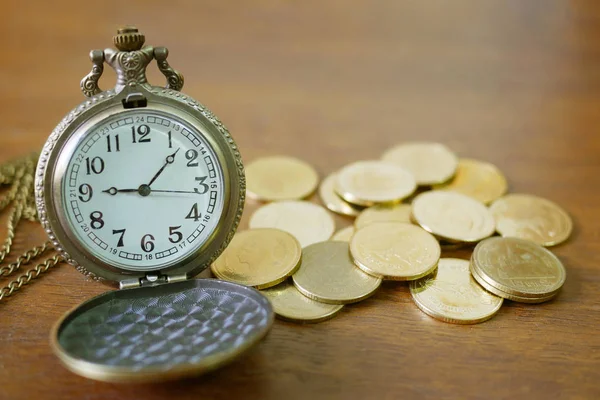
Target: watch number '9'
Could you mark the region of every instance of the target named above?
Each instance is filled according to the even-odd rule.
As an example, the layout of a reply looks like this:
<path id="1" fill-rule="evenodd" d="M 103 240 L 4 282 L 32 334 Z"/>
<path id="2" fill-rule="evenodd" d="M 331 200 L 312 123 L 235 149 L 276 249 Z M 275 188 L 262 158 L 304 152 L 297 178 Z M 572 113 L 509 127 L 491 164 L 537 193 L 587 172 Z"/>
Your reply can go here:
<path id="1" fill-rule="evenodd" d="M 81 184 L 78 189 L 80 194 L 79 199 L 83 202 L 89 202 L 91 199 L 93 195 L 93 191 L 92 187 L 88 184 Z"/>

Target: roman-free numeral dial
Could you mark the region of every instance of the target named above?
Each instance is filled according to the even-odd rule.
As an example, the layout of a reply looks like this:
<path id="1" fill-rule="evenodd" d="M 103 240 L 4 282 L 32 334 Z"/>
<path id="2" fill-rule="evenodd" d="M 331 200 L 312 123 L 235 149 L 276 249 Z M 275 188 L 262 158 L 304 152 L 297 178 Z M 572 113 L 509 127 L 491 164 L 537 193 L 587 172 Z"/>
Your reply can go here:
<path id="1" fill-rule="evenodd" d="M 72 229 L 89 252 L 109 264 L 132 270 L 145 270 L 172 265 L 202 245 L 215 229 L 223 210 L 223 172 L 214 151 L 205 139 L 202 133 L 180 120 L 156 111 L 132 110 L 108 118 L 88 132 L 77 146 L 69 163 L 62 185 L 65 211 Z"/>

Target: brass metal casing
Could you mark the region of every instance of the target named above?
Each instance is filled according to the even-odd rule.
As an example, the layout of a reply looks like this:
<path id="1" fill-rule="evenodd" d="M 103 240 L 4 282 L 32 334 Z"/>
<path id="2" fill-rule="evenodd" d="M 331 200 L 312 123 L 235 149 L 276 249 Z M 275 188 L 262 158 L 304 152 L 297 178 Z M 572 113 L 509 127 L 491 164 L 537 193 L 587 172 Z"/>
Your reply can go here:
<path id="1" fill-rule="evenodd" d="M 95 257 L 80 244 L 76 236 L 68 227 L 66 214 L 62 205 L 63 201 L 60 185 L 66 172 L 67 162 L 77 145 L 96 124 L 115 114 L 129 112 L 123 106 L 123 102 L 132 94 L 144 96 L 147 100 L 145 110 L 168 114 L 172 118 L 183 120 L 201 132 L 214 150 L 219 163 L 223 170 L 224 188 L 224 201 L 223 210 L 218 226 L 205 243 L 184 259 L 178 261 L 176 265 L 171 265 L 152 271 L 167 276 L 184 275 L 188 278 L 197 274 L 209 266 L 225 248 L 233 237 L 241 218 L 245 199 L 245 179 L 243 163 L 237 147 L 224 125 L 205 107 L 186 95 L 174 90 L 146 85 L 129 85 L 120 92 L 107 91 L 94 96 L 78 106 L 65 117 L 53 131 L 43 148 L 37 168 L 35 185 L 37 206 L 41 222 L 50 239 L 68 262 L 84 273 L 90 273 L 97 277 L 116 282 L 144 277 L 148 271 L 133 271 L 117 268 L 102 261 Z"/>

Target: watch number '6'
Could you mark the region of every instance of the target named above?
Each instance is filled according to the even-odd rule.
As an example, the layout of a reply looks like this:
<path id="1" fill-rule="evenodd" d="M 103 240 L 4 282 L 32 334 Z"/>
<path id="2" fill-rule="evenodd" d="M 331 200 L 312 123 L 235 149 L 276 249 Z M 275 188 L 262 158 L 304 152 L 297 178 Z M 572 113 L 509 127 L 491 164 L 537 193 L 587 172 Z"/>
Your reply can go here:
<path id="1" fill-rule="evenodd" d="M 153 241 L 155 240 L 154 236 L 150 234 L 147 234 L 142 237 L 141 242 L 141 249 L 145 252 L 151 252 L 155 249 L 155 245 Z"/>

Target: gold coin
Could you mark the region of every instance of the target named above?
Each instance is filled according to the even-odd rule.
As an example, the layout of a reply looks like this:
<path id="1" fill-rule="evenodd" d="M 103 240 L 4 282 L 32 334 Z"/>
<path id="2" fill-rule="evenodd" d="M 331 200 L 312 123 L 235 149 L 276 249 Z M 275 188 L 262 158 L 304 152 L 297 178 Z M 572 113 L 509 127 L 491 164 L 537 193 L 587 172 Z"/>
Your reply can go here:
<path id="1" fill-rule="evenodd" d="M 571 234 L 573 227 L 572 221 L 568 214 L 558 205 L 548 200 L 536 196 L 524 194 L 509 194 L 495 201 L 490 208 L 496 222 L 496 230 L 503 236 L 515 237 L 529 240 L 544 246 L 553 246 L 566 240 Z"/>
<path id="2" fill-rule="evenodd" d="M 258 159 L 248 164 L 245 169 L 247 186 L 247 192 L 248 196 L 259 200 L 267 201 L 290 200 L 301 199 L 309 197 L 315 191 L 318 184 L 318 175 L 315 169 L 304 161 L 295 158 L 283 156 L 272 156 Z"/>
<path id="3" fill-rule="evenodd" d="M 469 265 L 469 261 L 452 258 L 441 258 L 438 264 L 437 272 L 416 281 L 410 282 L 410 292 L 417 306 L 425 313 L 437 319 L 447 322 L 459 324 L 473 324 L 485 321 L 493 317 L 499 310 L 503 302 L 502 298 L 490 293 L 482 288 L 471 276 Z"/>
<path id="4" fill-rule="evenodd" d="M 267 297 L 271 303 L 276 314 L 282 319 L 294 322 L 309 322 L 314 323 L 323 321 L 332 318 L 341 311 L 344 306 L 340 305 L 328 304 L 316 301 L 307 297 L 300 293 L 292 283 L 287 281 L 273 287 L 260 292 Z"/>
<path id="5" fill-rule="evenodd" d="M 304 295 L 315 300 L 330 304 L 343 304 L 357 302 L 366 298 L 375 292 L 382 280 L 365 273 L 355 266 L 350 256 L 348 243 L 337 241 L 329 241 L 313 244 L 303 249 L 301 266 L 293 276 L 294 285 Z"/>
<path id="6" fill-rule="evenodd" d="M 494 165 L 489 163 L 471 159 L 460 159 L 458 165 L 455 176 L 448 184 L 436 185 L 433 189 L 455 191 L 470 196 L 486 204 L 488 204 L 502 196 L 506 192 L 508 187 L 506 179 L 500 170 Z"/>
<path id="7" fill-rule="evenodd" d="M 391 163 L 380 161 L 360 161 L 346 166 L 339 171 L 335 187 L 336 193 L 349 203 L 361 206 L 370 206 L 385 203 L 394 203 L 400 201 L 414 192 L 416 188 L 416 183 L 412 174 L 406 170 Z"/>
<path id="8" fill-rule="evenodd" d="M 441 252 L 438 242 L 431 234 L 419 227 L 408 223 L 380 222 L 366 226 L 355 233 L 350 243 L 350 251 L 356 265 L 365 272 L 377 277 L 392 280 L 412 280 L 420 278 L 430 273 L 436 268 Z"/>
<path id="9" fill-rule="evenodd" d="M 410 143 L 405 143 L 394 147 L 383 154 L 382 160 L 396 164 L 411 172 L 419 185 L 431 185 L 444 183 L 453 177 L 457 168 L 458 160 L 457 156 L 445 146 L 439 143 L 427 142 L 414 142 Z"/>
<path id="10" fill-rule="evenodd" d="M 353 226 L 349 226 L 349 227 L 344 228 L 336 232 L 331 239 L 331 240 L 335 241 L 339 241 L 350 242 L 351 239 L 355 232 L 355 230 Z"/>
<path id="11" fill-rule="evenodd" d="M 319 194 L 324 205 L 331 211 L 340 214 L 350 216 L 356 216 L 361 212 L 362 208 L 348 203 L 341 198 L 334 190 L 337 174 L 333 173 L 326 177 L 321 183 L 319 189 Z"/>
<path id="12" fill-rule="evenodd" d="M 510 293 L 504 292 L 495 287 L 478 274 L 478 272 L 471 267 L 471 273 L 474 279 L 483 287 L 488 291 L 496 295 L 505 299 L 517 302 L 533 304 L 541 303 L 553 299 L 559 292 L 559 290 L 546 296 L 540 297 L 524 297 L 515 295 Z"/>
<path id="13" fill-rule="evenodd" d="M 396 205 L 386 206 L 380 205 L 367 208 L 360 213 L 356 219 L 354 224 L 356 229 L 361 229 L 373 223 L 380 222 L 394 222 L 411 223 L 411 206 L 407 204 L 398 204 Z"/>
<path id="14" fill-rule="evenodd" d="M 471 269 L 474 276 L 486 288 L 490 286 L 494 288 L 489 290 L 502 296 L 501 292 L 518 298 L 541 299 L 552 297 L 559 291 L 566 279 L 566 271 L 559 259 L 547 249 L 533 242 L 516 238 L 502 237 L 492 237 L 481 242 L 475 247 L 471 262 Z"/>
<path id="15" fill-rule="evenodd" d="M 294 273 L 299 268 L 302 249 L 299 242 L 289 233 L 276 229 L 252 229 L 236 233 L 230 244 L 211 266 L 212 273 L 220 279 L 255 287 L 259 289 L 271 287 L 283 281 Z"/>
<path id="16" fill-rule="evenodd" d="M 250 228 L 276 228 L 288 232 L 297 238 L 303 248 L 313 243 L 329 240 L 335 229 L 335 224 L 331 215 L 322 207 L 316 204 L 305 201 L 282 201 L 268 204 L 258 209 L 252 216 L 249 223 Z"/>
<path id="17" fill-rule="evenodd" d="M 429 191 L 421 194 L 415 198 L 412 204 L 412 215 L 415 221 L 423 228 L 429 232 L 445 240 L 463 242 L 476 242 L 493 234 L 495 230 L 494 218 L 486 206 L 471 197 L 458 193 L 442 191 Z"/>

